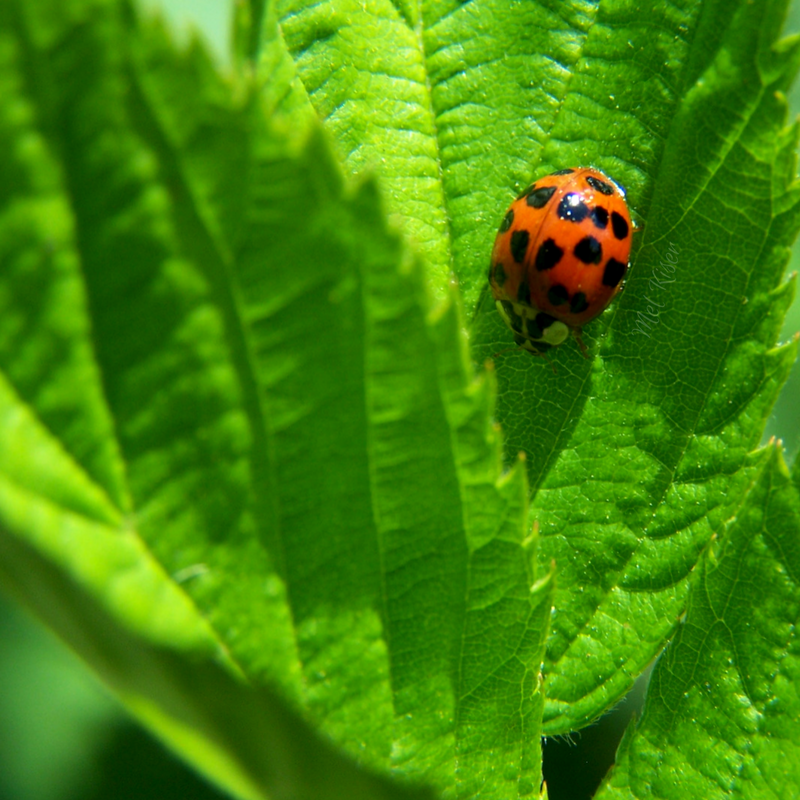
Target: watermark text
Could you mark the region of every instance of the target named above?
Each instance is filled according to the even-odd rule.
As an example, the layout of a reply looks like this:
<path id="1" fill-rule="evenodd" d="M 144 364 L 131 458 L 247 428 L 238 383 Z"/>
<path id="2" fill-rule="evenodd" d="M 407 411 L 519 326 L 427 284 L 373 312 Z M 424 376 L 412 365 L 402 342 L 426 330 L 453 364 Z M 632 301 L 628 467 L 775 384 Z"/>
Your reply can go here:
<path id="1" fill-rule="evenodd" d="M 658 324 L 660 311 L 666 306 L 666 302 L 658 302 L 659 294 L 663 292 L 668 285 L 675 282 L 674 276 L 678 262 L 679 249 L 671 242 L 669 248 L 654 271 L 648 283 L 648 290 L 644 297 L 645 307 L 636 311 L 636 320 L 633 327 L 635 331 L 643 334 L 649 338 L 654 327 Z"/>

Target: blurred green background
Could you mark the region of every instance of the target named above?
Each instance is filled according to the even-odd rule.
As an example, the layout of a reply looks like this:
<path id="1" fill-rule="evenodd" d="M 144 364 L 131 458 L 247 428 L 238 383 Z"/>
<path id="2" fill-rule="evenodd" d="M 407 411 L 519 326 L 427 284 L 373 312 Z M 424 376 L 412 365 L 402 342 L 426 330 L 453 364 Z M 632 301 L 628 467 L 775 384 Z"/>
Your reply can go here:
<path id="1" fill-rule="evenodd" d="M 132 722 L 86 668 L 48 632 L 0 592 L 0 800 L 132 800 L 140 798 L 172 800 L 218 798 L 223 796 L 198 778 Z M 545 746 L 545 775 L 551 800 L 583 800 L 590 797 L 614 757 L 615 747 L 631 714 L 641 703 L 645 681 L 640 681 L 627 700 L 601 721 L 570 740 L 548 740 Z M 198 26 L 222 64 L 226 63 L 230 25 L 228 0 L 144 0 L 147 6 L 163 8 L 178 36 L 186 41 L 194 25 Z M 784 441 L 787 461 L 792 462 L 800 445 L 800 370 L 797 363 L 768 423 L 765 440 L 774 435 Z M 800 304 L 796 300 L 787 318 L 782 337 L 786 340 L 800 330 Z M 786 28 L 787 33 L 800 32 L 800 0 L 795 0 Z M 789 97 L 793 115 L 800 113 L 800 82 Z M 800 246 L 795 246 L 787 274 L 800 266 Z"/>

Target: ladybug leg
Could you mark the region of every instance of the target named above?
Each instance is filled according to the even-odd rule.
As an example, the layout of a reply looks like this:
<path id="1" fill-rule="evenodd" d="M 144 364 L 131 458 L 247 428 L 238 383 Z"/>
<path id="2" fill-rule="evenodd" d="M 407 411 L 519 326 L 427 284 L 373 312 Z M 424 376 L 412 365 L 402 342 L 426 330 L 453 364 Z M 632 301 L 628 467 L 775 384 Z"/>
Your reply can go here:
<path id="1" fill-rule="evenodd" d="M 546 353 L 542 352 L 538 354 L 545 359 L 551 367 L 552 371 L 554 375 L 557 375 L 557 370 L 555 365 L 549 358 Z"/>
<path id="2" fill-rule="evenodd" d="M 584 358 L 589 360 L 588 349 L 582 339 L 582 329 L 579 327 L 577 327 L 572 329 L 573 336 L 580 349 L 581 352 Z"/>
<path id="3" fill-rule="evenodd" d="M 546 344 L 542 344 L 542 350 L 532 340 L 528 340 L 521 336 L 515 336 L 515 341 L 519 348 L 524 350 L 532 355 L 536 357 L 543 357 L 547 363 L 551 366 L 554 374 L 558 374 L 556 368 L 552 361 L 548 357 L 546 351 L 550 347 Z"/>
<path id="4" fill-rule="evenodd" d="M 520 344 L 515 347 L 506 348 L 492 355 L 491 358 L 493 360 L 500 356 L 512 351 L 523 351 L 533 356 L 544 358 L 551 367 L 554 375 L 557 375 L 557 370 L 554 363 L 549 358 L 546 353 L 526 347 Z"/>
<path id="5" fill-rule="evenodd" d="M 550 365 L 554 375 L 557 375 L 557 370 L 555 364 L 551 361 L 546 352 L 537 349 L 525 348 L 521 347 L 520 349 L 524 349 L 533 356 L 540 357 L 544 358 L 546 362 Z"/>
<path id="6" fill-rule="evenodd" d="M 500 356 L 513 351 L 525 349 L 520 346 L 515 346 L 513 347 L 509 347 L 502 349 L 502 350 L 492 354 L 491 359 L 494 360 Z"/>

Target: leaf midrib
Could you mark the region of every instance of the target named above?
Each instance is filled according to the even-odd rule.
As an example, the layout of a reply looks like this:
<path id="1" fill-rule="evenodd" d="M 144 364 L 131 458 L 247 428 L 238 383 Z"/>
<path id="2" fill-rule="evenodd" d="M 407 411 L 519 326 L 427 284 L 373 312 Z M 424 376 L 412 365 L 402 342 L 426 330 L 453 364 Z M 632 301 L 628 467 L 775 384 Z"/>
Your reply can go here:
<path id="1" fill-rule="evenodd" d="M 277 493 L 270 489 L 276 485 L 274 446 L 260 387 L 256 376 L 254 352 L 244 320 L 243 302 L 236 294 L 232 258 L 218 236 L 211 233 L 201 210 L 201 203 L 195 195 L 179 150 L 171 140 L 157 111 L 152 107 L 140 74 L 141 65 L 133 54 L 128 52 L 128 76 L 132 91 L 130 97 L 139 114 L 132 113 L 133 126 L 141 138 L 158 152 L 160 166 L 169 177 L 176 210 L 184 210 L 183 219 L 175 218 L 176 233 L 187 252 L 192 252 L 191 242 L 198 241 L 204 244 L 197 249 L 198 256 L 194 259 L 211 285 L 217 306 L 222 312 L 225 322 L 224 327 L 232 361 L 239 379 L 243 398 L 242 406 L 250 420 L 253 437 L 250 455 L 254 473 L 259 468 L 266 473 L 268 484 L 266 491 L 256 491 L 252 484 L 250 490 L 260 539 L 271 524 L 278 547 L 278 558 L 284 560 L 277 565 L 280 575 L 285 563 L 283 539 Z M 248 672 L 230 650 L 209 621 L 214 637 L 241 675 Z M 292 623 L 291 630 L 296 635 L 292 607 L 288 603 L 287 612 Z M 269 499 L 269 512 L 264 511 L 263 502 L 257 499 L 265 497 Z M 187 595 L 194 608 L 198 609 L 193 598 Z M 295 639 L 295 658 L 300 659 Z M 206 258 L 198 257 L 201 252 L 207 254 Z"/>

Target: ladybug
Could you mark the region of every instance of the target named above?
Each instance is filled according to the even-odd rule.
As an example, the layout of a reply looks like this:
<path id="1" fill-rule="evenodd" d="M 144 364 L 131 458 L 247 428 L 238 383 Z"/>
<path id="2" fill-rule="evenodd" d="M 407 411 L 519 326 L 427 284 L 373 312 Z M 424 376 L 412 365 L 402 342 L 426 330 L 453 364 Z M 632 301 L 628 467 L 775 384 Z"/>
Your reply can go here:
<path id="1" fill-rule="evenodd" d="M 549 348 L 562 344 L 572 333 L 586 357 L 586 349 L 581 339 L 581 326 L 600 314 L 620 290 L 629 265 L 632 226 L 623 188 L 603 173 L 593 168 L 568 168 L 549 174 L 528 187 L 509 207 L 500 226 L 492 252 L 489 280 L 498 311 L 513 333 L 517 345 L 537 355 L 543 355 Z"/>

